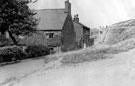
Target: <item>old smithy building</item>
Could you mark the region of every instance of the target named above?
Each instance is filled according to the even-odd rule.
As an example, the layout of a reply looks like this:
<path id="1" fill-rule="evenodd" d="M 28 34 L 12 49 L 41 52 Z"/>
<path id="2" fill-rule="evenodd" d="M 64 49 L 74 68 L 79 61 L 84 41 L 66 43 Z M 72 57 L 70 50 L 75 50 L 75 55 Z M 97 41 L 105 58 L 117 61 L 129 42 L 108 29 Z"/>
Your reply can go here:
<path id="1" fill-rule="evenodd" d="M 78 15 L 75 15 L 73 20 L 72 18 L 71 9 L 71 4 L 69 0 L 65 1 L 65 8 L 61 9 L 46 9 L 36 10 L 37 14 L 35 16 L 38 20 L 39 18 L 39 25 L 37 27 L 37 31 L 44 34 L 46 36 L 47 40 L 47 46 L 49 46 L 51 50 L 58 52 L 62 50 L 63 51 L 75 50 L 78 47 L 83 48 L 83 46 L 87 47 L 87 46 L 91 45 L 89 37 L 90 32 L 90 28 L 87 27 L 79 22 L 79 20 Z"/>

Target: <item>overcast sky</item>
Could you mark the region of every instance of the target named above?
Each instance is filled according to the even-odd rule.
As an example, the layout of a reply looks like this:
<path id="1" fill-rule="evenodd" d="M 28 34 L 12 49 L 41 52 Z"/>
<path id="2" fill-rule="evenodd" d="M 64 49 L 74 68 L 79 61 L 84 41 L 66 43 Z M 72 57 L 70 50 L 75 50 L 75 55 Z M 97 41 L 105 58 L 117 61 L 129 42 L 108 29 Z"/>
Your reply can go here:
<path id="1" fill-rule="evenodd" d="M 116 23 L 120 21 L 126 20 L 130 19 L 135 18 L 135 0 L 68 0 L 71 2 L 72 6 L 72 15 L 77 14 L 79 14 L 80 22 L 88 26 L 93 28 L 101 26 L 112 25 L 110 24 Z M 64 1 L 66 0 L 37 0 L 39 1 L 34 4 L 31 4 L 31 8 L 36 9 L 40 9 L 55 8 L 53 9 L 58 8 L 64 8 Z"/>

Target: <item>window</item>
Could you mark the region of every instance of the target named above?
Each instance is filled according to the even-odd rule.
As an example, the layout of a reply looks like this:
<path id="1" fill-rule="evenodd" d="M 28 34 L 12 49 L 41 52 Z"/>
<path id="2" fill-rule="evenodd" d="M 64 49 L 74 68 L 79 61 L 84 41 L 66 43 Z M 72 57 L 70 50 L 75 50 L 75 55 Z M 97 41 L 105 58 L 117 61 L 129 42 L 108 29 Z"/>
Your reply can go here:
<path id="1" fill-rule="evenodd" d="M 47 38 L 53 38 L 54 37 L 54 33 L 46 33 Z"/>
<path id="2" fill-rule="evenodd" d="M 100 35 L 101 34 L 104 32 L 100 31 Z"/>
<path id="3" fill-rule="evenodd" d="M 50 47 L 49 50 L 53 51 L 55 49 L 52 47 Z"/>
<path id="4" fill-rule="evenodd" d="M 55 33 L 49 33 L 49 38 L 53 38 L 54 34 Z"/>

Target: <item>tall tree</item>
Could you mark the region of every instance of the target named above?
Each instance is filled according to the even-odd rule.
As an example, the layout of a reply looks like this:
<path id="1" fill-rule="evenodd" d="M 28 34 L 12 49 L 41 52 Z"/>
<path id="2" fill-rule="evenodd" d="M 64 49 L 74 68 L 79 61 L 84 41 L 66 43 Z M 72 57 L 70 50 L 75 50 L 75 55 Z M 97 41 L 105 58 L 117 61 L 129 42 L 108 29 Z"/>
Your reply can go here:
<path id="1" fill-rule="evenodd" d="M 15 45 L 16 44 L 17 46 L 17 42 L 13 34 L 18 35 L 16 36 L 21 35 L 25 35 L 30 33 L 36 30 L 37 21 L 38 20 L 33 17 L 36 13 L 35 14 L 34 10 L 31 10 L 28 5 L 30 3 L 32 3 L 32 0 L 0 0 L 0 32 L 4 33 L 5 32 L 7 31 L 9 34 L 9 35 L 13 41 Z"/>

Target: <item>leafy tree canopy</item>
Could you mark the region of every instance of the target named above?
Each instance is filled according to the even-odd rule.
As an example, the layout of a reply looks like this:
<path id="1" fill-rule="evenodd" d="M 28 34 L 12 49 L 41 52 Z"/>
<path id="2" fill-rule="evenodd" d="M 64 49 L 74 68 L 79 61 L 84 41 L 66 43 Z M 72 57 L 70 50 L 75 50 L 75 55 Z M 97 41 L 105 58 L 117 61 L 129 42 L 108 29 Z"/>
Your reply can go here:
<path id="1" fill-rule="evenodd" d="M 0 32 L 1 32 L 5 33 L 3 32 L 7 31 L 13 34 L 20 35 L 20 34 L 25 35 L 36 30 L 37 21 L 38 20 L 34 18 L 33 15 L 37 14 L 33 12 L 35 11 L 29 9 L 28 4 L 32 2 L 31 0 L 0 0 Z"/>

